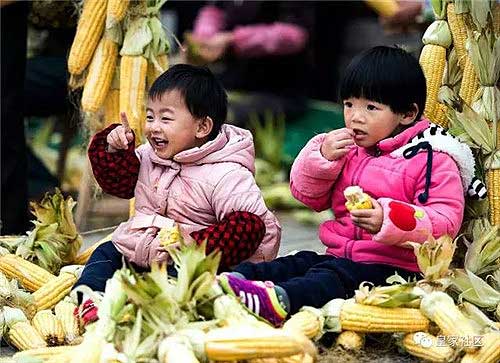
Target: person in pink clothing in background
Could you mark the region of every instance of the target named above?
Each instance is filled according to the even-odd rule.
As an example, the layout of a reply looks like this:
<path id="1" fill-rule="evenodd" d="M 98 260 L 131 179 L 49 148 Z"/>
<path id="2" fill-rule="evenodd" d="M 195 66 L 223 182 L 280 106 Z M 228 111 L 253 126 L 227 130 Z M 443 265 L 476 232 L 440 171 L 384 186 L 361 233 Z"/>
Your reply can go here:
<path id="1" fill-rule="evenodd" d="M 344 107 L 345 128 L 318 135 L 311 139 L 298 155 L 291 168 L 290 187 L 295 198 L 316 211 L 332 209 L 336 218 L 324 222 L 319 228 L 319 238 L 326 247 L 326 254 L 304 251 L 269 262 L 255 264 L 242 262 L 232 273 L 223 274 L 219 280 L 224 290 L 242 298 L 246 306 L 275 325 L 280 325 L 288 314 L 293 314 L 303 306 L 321 307 L 333 298 L 351 298 L 361 282 L 368 281 L 382 286 L 388 277 L 396 273 L 406 279 L 418 276 L 419 270 L 412 248 L 404 245 L 406 241 L 423 242 L 431 235 L 437 237 L 447 234 L 454 237 L 460 229 L 464 210 L 464 195 L 468 190 L 474 174 L 474 161 L 471 150 L 441 128 L 422 117 L 426 99 L 426 82 L 418 61 L 404 50 L 394 47 L 378 46 L 362 53 L 353 59 L 345 72 L 340 88 L 340 93 Z M 344 190 L 350 186 L 360 186 L 371 198 L 373 209 L 347 211 Z"/>
<path id="2" fill-rule="evenodd" d="M 195 49 L 195 57 L 188 56 L 188 60 L 205 64 L 209 64 L 226 89 L 230 91 L 228 122 L 244 126 L 251 116 L 256 114 L 260 116 L 269 111 L 276 115 L 283 113 L 288 121 L 305 110 L 306 94 L 309 87 L 310 73 L 310 34 L 314 20 L 314 7 L 303 2 L 275 1 L 217 1 L 201 8 L 194 22 L 192 31 L 186 38 L 190 49 Z"/>
<path id="3" fill-rule="evenodd" d="M 96 134 L 91 141 L 88 152 L 95 178 L 104 191 L 115 196 L 128 199 L 135 197 L 135 214 L 115 230 L 111 241 L 100 245 L 92 254 L 75 286 L 85 285 L 96 291 L 104 291 L 107 280 L 123 265 L 123 259 L 141 272 L 155 263 L 168 262 L 168 254 L 160 243 L 159 230 L 177 223 L 184 238 L 189 243 L 207 242 L 206 253 L 217 250 L 222 252 L 220 271 L 246 260 L 257 262 L 272 260 L 276 257 L 280 242 L 281 228 L 277 219 L 267 208 L 254 178 L 254 148 L 252 136 L 249 131 L 224 123 L 227 111 L 227 96 L 221 84 L 206 67 L 178 64 L 170 68 L 155 81 L 149 90 L 145 124 L 146 143 L 135 148 L 135 136 L 128 126 L 126 115 L 122 112 L 122 124 L 114 124 Z M 84 302 L 79 312 L 84 324 L 96 318 L 96 310 L 91 301 L 79 296 Z"/>

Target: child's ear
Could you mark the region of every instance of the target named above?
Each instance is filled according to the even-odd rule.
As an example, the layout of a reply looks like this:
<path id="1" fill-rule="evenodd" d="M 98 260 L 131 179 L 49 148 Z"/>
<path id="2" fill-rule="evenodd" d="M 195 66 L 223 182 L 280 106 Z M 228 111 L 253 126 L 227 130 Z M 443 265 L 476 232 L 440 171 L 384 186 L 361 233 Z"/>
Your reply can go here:
<path id="1" fill-rule="evenodd" d="M 199 120 L 196 135 L 197 138 L 201 139 L 207 137 L 211 132 L 214 126 L 214 123 L 211 117 L 207 116 Z"/>
<path id="2" fill-rule="evenodd" d="M 415 121 L 416 121 L 416 116 L 418 115 L 419 111 L 418 105 L 416 103 L 412 103 L 412 108 L 408 111 L 402 114 L 401 117 L 400 124 L 405 125 L 409 125 Z"/>

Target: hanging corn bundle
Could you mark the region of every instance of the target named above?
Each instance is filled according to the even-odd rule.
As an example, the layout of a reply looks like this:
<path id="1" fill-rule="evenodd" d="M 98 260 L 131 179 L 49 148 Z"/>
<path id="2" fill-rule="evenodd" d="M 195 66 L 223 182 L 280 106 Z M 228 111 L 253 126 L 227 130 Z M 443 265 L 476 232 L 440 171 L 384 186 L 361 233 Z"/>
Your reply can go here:
<path id="1" fill-rule="evenodd" d="M 443 123 L 444 117 L 444 110 L 438 100 L 438 93 L 441 86 L 445 69 L 447 50 L 452 43 L 452 39 L 449 27 L 446 21 L 446 1 L 432 1 L 433 9 L 436 19 L 427 29 L 422 39 L 424 45 L 419 60 L 426 79 L 427 91 L 426 103 L 424 113 L 431 121 L 438 123 Z"/>

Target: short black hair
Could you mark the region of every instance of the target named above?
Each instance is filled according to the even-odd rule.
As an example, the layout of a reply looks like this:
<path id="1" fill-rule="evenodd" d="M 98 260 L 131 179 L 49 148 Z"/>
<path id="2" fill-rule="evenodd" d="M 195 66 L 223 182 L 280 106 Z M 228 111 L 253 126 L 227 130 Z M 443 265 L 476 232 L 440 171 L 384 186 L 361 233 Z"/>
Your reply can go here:
<path id="1" fill-rule="evenodd" d="M 200 67 L 187 64 L 178 64 L 171 67 L 157 78 L 152 85 L 149 91 L 148 95 L 150 99 L 159 99 L 166 91 L 176 90 L 180 92 L 188 109 L 193 116 L 197 118 L 202 118 L 208 116 L 213 120 L 213 128 L 209 136 L 209 140 L 215 139 L 220 130 L 222 125 L 225 121 L 227 116 L 227 95 L 224 88 L 211 71 L 206 67 Z"/>
<path id="2" fill-rule="evenodd" d="M 426 82 L 424 74 L 417 59 L 409 53 L 399 47 L 381 46 L 376 46 L 361 53 L 354 58 L 345 70 L 340 86 L 340 96 L 342 101 L 351 97 L 364 98 L 387 105 L 396 113 L 405 113 L 413 109 L 412 104 L 417 103 L 419 111 L 415 120 L 419 120 L 425 108 L 426 96 Z"/>

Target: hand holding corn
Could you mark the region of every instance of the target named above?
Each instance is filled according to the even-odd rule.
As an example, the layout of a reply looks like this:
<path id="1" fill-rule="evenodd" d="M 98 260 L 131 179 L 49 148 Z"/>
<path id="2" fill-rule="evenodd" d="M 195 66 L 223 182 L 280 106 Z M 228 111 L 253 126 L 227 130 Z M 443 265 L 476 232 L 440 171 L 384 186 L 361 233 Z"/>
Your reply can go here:
<path id="1" fill-rule="evenodd" d="M 351 218 L 354 224 L 355 225 L 373 234 L 378 233 L 381 228 L 383 220 L 383 211 L 381 205 L 367 194 L 358 186 L 352 186 L 347 188 L 344 192 L 347 202 L 345 203 L 346 207 L 350 212 Z"/>
<path id="2" fill-rule="evenodd" d="M 349 152 L 350 148 L 354 146 L 354 139 L 353 141 L 354 131 L 346 128 L 341 128 L 343 129 L 334 130 L 328 133 L 323 141 L 320 151 L 324 158 L 331 161 L 337 160 L 343 157 Z"/>
<path id="3" fill-rule="evenodd" d="M 109 133 L 107 137 L 108 148 L 108 152 L 115 152 L 119 150 L 124 150 L 128 149 L 128 144 L 134 140 L 134 136 L 132 132 L 125 112 L 120 112 L 121 120 L 122 125 L 118 126 Z"/>

